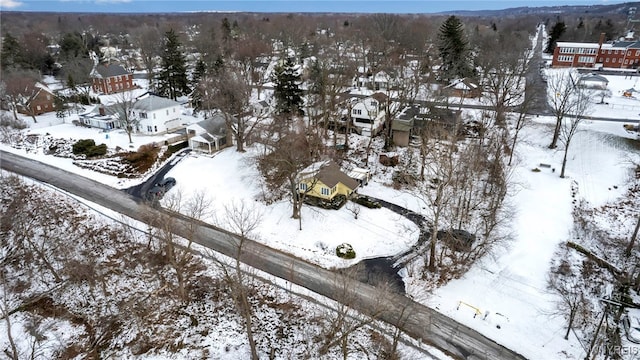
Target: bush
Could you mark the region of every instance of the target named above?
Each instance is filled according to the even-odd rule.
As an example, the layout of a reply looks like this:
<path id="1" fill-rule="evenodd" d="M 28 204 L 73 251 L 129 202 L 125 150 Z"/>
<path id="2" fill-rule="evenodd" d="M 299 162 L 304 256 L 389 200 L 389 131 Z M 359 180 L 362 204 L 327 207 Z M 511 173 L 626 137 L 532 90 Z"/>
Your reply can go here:
<path id="1" fill-rule="evenodd" d="M 155 164 L 158 158 L 158 154 L 160 149 L 152 145 L 143 145 L 139 147 L 137 152 L 133 152 L 127 153 L 123 155 L 123 159 L 127 162 L 139 172 L 142 173 L 146 172 L 149 169 Z"/>
<path id="2" fill-rule="evenodd" d="M 346 259 L 354 259 L 356 255 L 356 254 L 353 248 L 350 244 L 346 243 L 342 243 L 336 247 L 336 255 L 341 258 Z"/>
<path id="3" fill-rule="evenodd" d="M 21 130 L 27 128 L 27 123 L 20 119 L 16 119 L 6 114 L 2 114 L 0 117 L 0 127 L 4 127 L 11 128 L 18 130 Z"/>
<path id="4" fill-rule="evenodd" d="M 107 148 L 106 144 L 96 145 L 94 139 L 83 139 L 78 141 L 72 145 L 72 150 L 73 154 L 78 155 L 84 154 L 88 158 L 100 156 L 104 156 L 107 152 Z"/>

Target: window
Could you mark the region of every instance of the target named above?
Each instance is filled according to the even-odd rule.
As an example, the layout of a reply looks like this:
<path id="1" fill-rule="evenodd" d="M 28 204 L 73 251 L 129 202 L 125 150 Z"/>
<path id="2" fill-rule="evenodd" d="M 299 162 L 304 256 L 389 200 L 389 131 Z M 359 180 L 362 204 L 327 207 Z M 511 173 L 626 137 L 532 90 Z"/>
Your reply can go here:
<path id="1" fill-rule="evenodd" d="M 332 194 L 336 192 L 337 190 L 337 186 L 334 186 L 331 190 L 331 192 Z"/>
<path id="2" fill-rule="evenodd" d="M 571 55 L 561 55 L 563 56 L 558 56 L 558 61 L 561 62 L 572 62 L 573 60 L 573 56 Z"/>
<path id="3" fill-rule="evenodd" d="M 376 107 L 378 105 L 376 101 L 374 100 L 373 99 L 370 103 L 371 106 Z"/>
<path id="4" fill-rule="evenodd" d="M 362 114 L 362 110 L 360 109 L 353 109 L 353 114 L 356 115 L 360 115 Z"/>
<path id="5" fill-rule="evenodd" d="M 627 51 L 627 56 L 631 56 L 631 51 Z"/>
<path id="6" fill-rule="evenodd" d="M 154 126 L 154 132 L 155 132 L 159 131 L 157 130 L 157 126 Z"/>
<path id="7" fill-rule="evenodd" d="M 636 50 L 635 56 L 637 57 L 640 56 L 640 50 Z"/>
<path id="8" fill-rule="evenodd" d="M 594 58 L 593 57 L 585 56 L 580 56 L 578 60 L 578 62 L 583 63 L 593 63 Z"/>
<path id="9" fill-rule="evenodd" d="M 140 118 L 147 119 L 148 117 L 147 113 L 143 112 L 140 113 Z"/>
<path id="10" fill-rule="evenodd" d="M 36 108 L 39 112 L 41 110 L 41 106 L 39 105 L 37 105 Z"/>
<path id="11" fill-rule="evenodd" d="M 330 194 L 330 190 L 328 188 L 322 187 L 321 190 L 321 194 L 327 196 L 331 195 Z"/>
<path id="12" fill-rule="evenodd" d="M 303 191 L 307 191 L 307 184 L 305 183 L 300 183 L 299 186 L 299 190 Z"/>
<path id="13" fill-rule="evenodd" d="M 624 62 L 625 65 L 628 64 L 628 60 L 626 58 Z"/>
<path id="14" fill-rule="evenodd" d="M 147 126 L 147 132 L 152 132 L 152 127 L 151 126 Z"/>
<path id="15" fill-rule="evenodd" d="M 167 117 L 169 115 L 169 111 L 167 108 L 166 113 Z"/>
<path id="16" fill-rule="evenodd" d="M 608 54 L 611 54 L 613 52 L 610 50 L 608 50 Z"/>
<path id="17" fill-rule="evenodd" d="M 46 95 L 47 99 L 47 100 L 51 100 L 51 96 L 48 94 Z"/>
<path id="18" fill-rule="evenodd" d="M 606 59 L 607 64 L 610 60 L 609 58 L 606 58 Z"/>

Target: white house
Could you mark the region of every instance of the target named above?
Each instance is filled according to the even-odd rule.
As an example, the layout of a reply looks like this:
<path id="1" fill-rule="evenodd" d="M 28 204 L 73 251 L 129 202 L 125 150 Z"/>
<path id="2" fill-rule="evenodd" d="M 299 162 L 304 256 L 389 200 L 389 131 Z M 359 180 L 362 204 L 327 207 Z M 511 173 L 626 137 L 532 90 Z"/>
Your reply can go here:
<path id="1" fill-rule="evenodd" d="M 351 116 L 353 120 L 353 124 L 357 128 L 359 133 L 365 136 L 375 136 L 381 131 L 384 124 L 385 115 L 384 106 L 386 106 L 387 96 L 382 93 L 376 93 L 371 96 L 361 99 L 352 106 L 351 112 Z"/>
<path id="2" fill-rule="evenodd" d="M 181 117 L 181 107 L 180 103 L 170 99 L 150 94 L 146 94 L 138 98 L 138 99 L 132 106 L 131 117 L 138 120 L 138 124 L 137 128 L 138 132 L 145 134 L 150 134 L 167 133 L 182 126 Z"/>

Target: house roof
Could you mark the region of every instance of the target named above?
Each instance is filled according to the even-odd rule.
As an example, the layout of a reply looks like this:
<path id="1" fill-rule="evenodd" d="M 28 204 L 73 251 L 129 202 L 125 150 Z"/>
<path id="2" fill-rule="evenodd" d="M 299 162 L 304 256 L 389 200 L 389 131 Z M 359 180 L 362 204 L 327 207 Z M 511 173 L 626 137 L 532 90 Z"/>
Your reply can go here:
<path id="1" fill-rule="evenodd" d="M 580 77 L 579 81 L 582 82 L 599 82 L 606 83 L 610 82 L 603 76 L 594 74 L 588 74 L 581 77 Z"/>
<path id="2" fill-rule="evenodd" d="M 172 107 L 181 105 L 179 103 L 170 99 L 150 94 L 148 96 L 141 98 L 133 104 L 132 108 L 141 111 L 145 111 L 145 112 L 158 110 Z"/>
<path id="3" fill-rule="evenodd" d="M 224 115 L 218 111 L 211 117 L 201 121 L 196 124 L 206 131 L 206 133 L 212 136 L 221 137 L 226 136 L 227 127 Z M 237 122 L 236 118 L 232 118 L 233 123 Z"/>
<path id="4" fill-rule="evenodd" d="M 339 166 L 333 161 L 324 161 L 315 163 L 308 167 L 310 171 L 306 173 L 315 173 L 314 178 L 331 188 L 340 183 L 352 190 L 356 189 L 359 185 L 357 181 L 353 179 L 340 170 Z M 305 171 L 301 172 L 305 174 Z"/>
<path id="5" fill-rule="evenodd" d="M 116 64 L 103 63 L 96 66 L 92 72 L 92 76 L 102 78 L 107 78 L 120 75 L 126 75 L 130 74 L 120 65 Z"/>
<path id="6" fill-rule="evenodd" d="M 381 92 L 377 92 L 373 94 L 370 96 L 376 100 L 381 103 L 387 100 L 387 95 Z"/>
<path id="7" fill-rule="evenodd" d="M 478 85 L 474 83 L 467 78 L 463 78 L 461 79 L 456 79 L 452 81 L 449 85 L 445 87 L 445 89 L 449 89 L 451 88 L 461 90 L 471 91 L 472 90 L 478 89 Z"/>

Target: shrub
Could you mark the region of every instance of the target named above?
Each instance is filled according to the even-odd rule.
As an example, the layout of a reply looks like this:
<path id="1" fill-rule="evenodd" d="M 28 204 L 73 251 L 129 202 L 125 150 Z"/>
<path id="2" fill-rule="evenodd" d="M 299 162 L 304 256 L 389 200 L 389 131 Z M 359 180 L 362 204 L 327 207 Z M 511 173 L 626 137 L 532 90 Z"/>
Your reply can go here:
<path id="1" fill-rule="evenodd" d="M 133 152 L 127 153 L 123 155 L 123 159 L 141 173 L 145 172 L 153 166 L 156 162 L 158 158 L 158 154 L 160 149 L 153 145 L 149 144 L 147 145 L 143 145 L 139 147 L 137 152 Z"/>
<path id="2" fill-rule="evenodd" d="M 92 147 L 95 147 L 95 141 L 92 139 L 82 139 L 73 144 L 72 147 L 73 154 L 79 155 L 80 154 L 86 154 L 87 150 Z"/>
<path id="3" fill-rule="evenodd" d="M 16 119 L 6 114 L 2 114 L 0 117 L 0 127 L 5 127 L 20 130 L 27 128 L 27 123 L 20 119 Z"/>
<path id="4" fill-rule="evenodd" d="M 540 169 L 536 167 L 537 168 L 534 168 L 530 171 L 535 172 L 541 172 L 541 170 Z"/>
<path id="5" fill-rule="evenodd" d="M 347 243 L 342 243 L 336 247 L 336 255 L 341 258 L 346 259 L 354 259 L 356 255 L 355 251 L 351 245 Z"/>
<path id="6" fill-rule="evenodd" d="M 88 158 L 100 156 L 104 156 L 107 152 L 107 148 L 106 144 L 96 145 L 94 139 L 83 139 L 78 141 L 72 145 L 72 150 L 73 154 L 78 155 L 84 154 Z"/>

